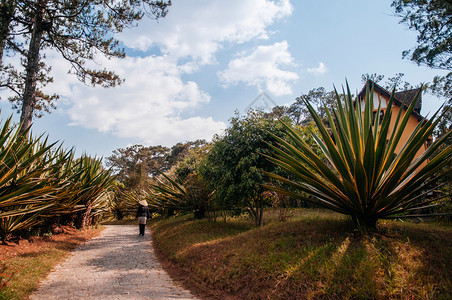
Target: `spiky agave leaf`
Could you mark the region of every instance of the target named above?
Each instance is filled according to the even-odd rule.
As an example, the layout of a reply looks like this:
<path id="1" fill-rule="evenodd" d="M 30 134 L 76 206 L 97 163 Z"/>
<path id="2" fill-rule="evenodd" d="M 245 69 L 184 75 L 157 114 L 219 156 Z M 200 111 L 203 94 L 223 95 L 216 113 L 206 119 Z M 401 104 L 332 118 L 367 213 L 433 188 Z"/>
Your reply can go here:
<path id="1" fill-rule="evenodd" d="M 3 241 L 5 236 L 15 231 L 27 228 L 40 222 L 39 217 L 43 211 L 50 208 L 56 204 L 57 198 L 51 195 L 54 190 L 44 176 L 49 170 L 46 165 L 47 157 L 49 151 L 55 144 L 47 145 L 47 140 L 40 142 L 41 136 L 35 139 L 27 137 L 28 129 L 21 134 L 17 127 L 11 125 L 11 118 L 8 118 L 3 125 L 0 135 L 0 234 Z"/>
<path id="2" fill-rule="evenodd" d="M 409 118 L 416 102 L 417 96 L 406 110 L 400 109 L 395 119 L 393 129 L 389 130 L 392 117 L 391 109 L 394 98 L 394 91 L 391 96 L 381 124 L 372 121 L 373 105 L 373 87 L 367 87 L 365 106 L 363 110 L 359 101 L 354 102 L 347 83 L 347 92 L 343 91 L 342 99 L 336 91 L 337 109 L 330 112 L 325 107 L 331 129 L 328 130 L 310 103 L 304 100 L 321 134 L 311 133 L 327 159 L 322 160 L 292 127 L 284 125 L 290 138 L 287 140 L 274 136 L 280 145 L 271 146 L 274 155 L 267 158 L 287 171 L 293 179 L 285 178 L 275 174 L 268 174 L 273 178 L 285 184 L 288 188 L 267 187 L 344 214 L 349 215 L 360 225 L 366 227 L 374 227 L 378 219 L 385 218 L 420 216 L 415 211 L 433 206 L 434 199 L 420 201 L 421 196 L 430 193 L 433 189 L 431 183 L 451 171 L 452 147 L 447 147 L 434 158 L 428 159 L 445 141 L 451 132 L 438 139 L 419 157 L 415 159 L 416 154 L 430 137 L 440 118 L 436 112 L 430 119 L 423 120 L 411 133 L 404 145 L 401 144 L 401 138 L 406 129 Z M 396 147 L 400 144 L 401 150 L 396 154 Z M 305 191 L 310 197 L 302 196 Z M 382 108 L 378 107 L 377 116 Z M 445 172 L 438 174 L 445 167 Z"/>
<path id="3" fill-rule="evenodd" d="M 150 188 L 154 191 L 145 198 L 148 202 L 151 207 L 158 209 L 190 210 L 191 206 L 187 202 L 187 191 L 184 185 L 180 180 L 176 179 L 172 179 L 168 176 L 163 173 L 160 174 L 167 180 L 167 183 L 161 181 L 157 184 L 152 184 Z"/>
<path id="4" fill-rule="evenodd" d="M 74 172 L 71 181 L 71 189 L 77 192 L 74 196 L 76 201 L 73 209 L 81 210 L 83 217 L 83 222 L 79 225 L 85 227 L 87 220 L 100 213 L 108 210 L 108 199 L 110 190 L 114 185 L 115 176 L 112 175 L 111 170 L 106 170 L 103 168 L 101 159 L 92 158 L 87 156 L 83 156 L 77 160 L 73 168 Z"/>
<path id="5" fill-rule="evenodd" d="M 61 145 L 55 149 L 56 143 L 51 144 L 41 136 L 36 138 L 28 137 L 28 129 L 20 134 L 18 127 L 11 125 L 11 118 L 7 118 L 0 131 L 0 235 L 4 241 L 5 236 L 18 230 L 25 229 L 38 224 L 45 218 L 86 210 L 86 201 L 90 204 L 89 216 L 94 216 L 106 210 L 107 205 L 108 189 L 114 178 L 109 171 L 102 168 L 101 161 L 85 157 L 76 161 L 72 150 L 63 150 Z"/>

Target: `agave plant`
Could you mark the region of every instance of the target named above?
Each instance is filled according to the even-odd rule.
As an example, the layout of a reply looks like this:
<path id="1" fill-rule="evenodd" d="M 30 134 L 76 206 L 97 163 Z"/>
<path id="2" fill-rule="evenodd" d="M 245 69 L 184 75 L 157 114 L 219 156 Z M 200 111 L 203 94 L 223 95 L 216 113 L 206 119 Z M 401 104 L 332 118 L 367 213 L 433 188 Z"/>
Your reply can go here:
<path id="1" fill-rule="evenodd" d="M 372 121 L 373 109 L 373 88 L 367 88 L 366 99 L 363 109 L 359 101 L 354 101 L 347 84 L 347 94 L 344 90 L 342 97 L 336 92 L 337 108 L 331 112 L 327 111 L 328 121 L 332 128 L 327 128 L 309 102 L 304 100 L 319 130 L 319 134 L 311 133 L 325 156 L 322 160 L 308 145 L 295 129 L 285 126 L 291 140 L 285 140 L 276 136 L 279 146 L 271 146 L 273 154 L 269 159 L 290 173 L 290 178 L 285 178 L 275 174 L 268 174 L 273 178 L 285 184 L 286 188 L 268 187 L 291 196 L 352 217 L 356 224 L 365 230 L 376 227 L 377 219 L 428 216 L 418 212 L 435 205 L 434 199 L 425 196 L 430 194 L 435 187 L 434 183 L 440 178 L 451 171 L 452 147 L 447 147 L 433 158 L 431 156 L 448 137 L 451 131 L 433 143 L 420 157 L 416 158 L 416 154 L 424 145 L 431 135 L 440 118 L 436 112 L 431 118 L 421 121 L 411 133 L 406 143 L 402 145 L 401 136 L 405 129 L 416 100 L 405 110 L 401 108 L 393 122 L 391 109 L 387 109 L 381 124 Z M 387 107 L 392 108 L 394 97 L 393 92 Z M 400 150 L 396 154 L 396 148 L 399 144 Z M 378 107 L 378 117 L 382 108 Z M 392 121 L 394 126 L 390 127 Z"/>
<path id="2" fill-rule="evenodd" d="M 114 184 L 115 176 L 112 175 L 111 170 L 105 170 L 102 165 L 101 159 L 97 159 L 86 156 L 77 159 L 72 168 L 73 172 L 70 188 L 77 193 L 73 197 L 75 201 L 72 211 L 78 211 L 77 219 L 76 222 L 78 227 L 82 228 L 89 224 L 93 218 L 101 213 L 108 211 L 109 198 L 111 197 L 112 190 L 111 190 Z"/>
<path id="3" fill-rule="evenodd" d="M 125 218 L 126 216 L 135 214 L 140 201 L 145 197 L 137 192 L 133 190 L 126 190 L 123 184 L 115 182 L 114 193 L 108 202 L 109 211 L 113 214 L 116 219 L 121 220 Z"/>
<path id="4" fill-rule="evenodd" d="M 166 180 L 167 182 L 160 181 L 158 184 L 152 184 L 151 186 L 152 192 L 147 195 L 146 199 L 149 204 L 151 209 L 162 210 L 180 210 L 182 211 L 191 209 L 187 202 L 187 190 L 181 181 L 178 179 L 173 180 L 168 176 L 162 173 L 162 175 Z"/>
<path id="5" fill-rule="evenodd" d="M 42 212 L 56 205 L 56 199 L 52 194 L 55 190 L 53 186 L 46 180 L 44 175 L 50 170 L 47 162 L 49 151 L 54 144 L 47 145 L 47 140 L 40 142 L 40 138 L 34 139 L 27 137 L 28 130 L 20 133 L 18 128 L 11 124 L 11 118 L 8 118 L 4 124 L 0 133 L 0 237 L 4 243 L 6 236 L 16 231 L 28 228 L 39 223 L 40 219 L 38 217 Z"/>
<path id="6" fill-rule="evenodd" d="M 162 173 L 162 176 L 166 179 L 167 183 L 161 182 L 151 185 L 153 191 L 145 198 L 148 202 L 151 209 L 171 211 L 190 211 L 194 213 L 196 219 L 200 219 L 205 217 L 205 214 L 208 208 L 208 204 L 213 194 L 208 192 L 195 173 L 188 176 L 184 183 L 179 179 L 172 179 L 168 176 Z"/>
<path id="7" fill-rule="evenodd" d="M 61 146 L 54 148 L 55 143 L 49 145 L 47 139 L 29 137 L 29 129 L 20 132 L 18 127 L 11 124 L 11 118 L 7 118 L 0 131 L 0 238 L 4 243 L 6 237 L 15 232 L 33 227 L 45 220 L 52 217 L 72 214 L 77 211 L 81 217 L 81 224 L 86 225 L 90 219 L 107 210 L 107 205 L 109 194 L 109 188 L 114 178 L 109 170 L 103 170 L 101 160 L 84 157 L 74 161 L 74 152 L 63 150 Z"/>

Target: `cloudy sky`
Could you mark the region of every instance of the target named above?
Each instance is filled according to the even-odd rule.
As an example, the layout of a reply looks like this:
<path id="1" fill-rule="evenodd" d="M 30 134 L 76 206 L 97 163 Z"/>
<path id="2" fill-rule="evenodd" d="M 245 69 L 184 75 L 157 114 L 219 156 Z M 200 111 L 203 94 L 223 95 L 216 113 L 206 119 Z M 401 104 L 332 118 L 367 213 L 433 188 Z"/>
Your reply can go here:
<path id="1" fill-rule="evenodd" d="M 109 156 L 114 149 L 135 144 L 171 146 L 175 143 L 199 139 L 211 140 L 214 134 L 220 134 L 236 111 L 243 115 L 262 90 L 278 105 L 291 104 L 297 96 L 322 86 L 329 90 L 335 86 L 340 88 L 347 79 L 353 91 L 362 89 L 361 74 L 376 73 L 391 77 L 398 73 L 405 73 L 404 79 L 414 85 L 429 81 L 441 72 L 416 65 L 401 58 L 401 52 L 415 46 L 416 33 L 409 30 L 394 17 L 389 0 L 378 1 L 364 0 L 305 0 L 299 1 L 279 0 L 174 0 L 166 18 L 157 22 L 147 19 L 140 22 L 138 27 L 127 30 L 117 36 L 129 57 L 121 60 L 96 59 L 98 67 L 113 70 L 126 80 L 117 88 L 88 87 L 78 82 L 76 78 L 66 73 L 70 67 L 58 56 L 47 53 L 47 64 L 51 66 L 55 82 L 47 87 L 47 92 L 61 94 L 57 110 L 34 121 L 34 132 L 46 132 L 52 140 L 64 141 L 66 147 L 75 147 L 78 154 L 84 153 L 100 156 Z M 443 100 L 424 96 L 423 115 L 437 109 Z M 2 119 L 13 113 L 10 103 L 1 100 Z"/>

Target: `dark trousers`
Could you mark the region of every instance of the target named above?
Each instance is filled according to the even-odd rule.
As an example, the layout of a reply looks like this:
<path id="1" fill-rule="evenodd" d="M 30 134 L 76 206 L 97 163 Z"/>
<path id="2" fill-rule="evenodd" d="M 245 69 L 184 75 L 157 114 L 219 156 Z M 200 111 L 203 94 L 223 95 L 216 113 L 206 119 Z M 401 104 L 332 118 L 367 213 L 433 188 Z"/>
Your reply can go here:
<path id="1" fill-rule="evenodd" d="M 139 224 L 139 227 L 140 235 L 144 236 L 145 230 L 145 226 L 147 225 L 143 224 Z"/>

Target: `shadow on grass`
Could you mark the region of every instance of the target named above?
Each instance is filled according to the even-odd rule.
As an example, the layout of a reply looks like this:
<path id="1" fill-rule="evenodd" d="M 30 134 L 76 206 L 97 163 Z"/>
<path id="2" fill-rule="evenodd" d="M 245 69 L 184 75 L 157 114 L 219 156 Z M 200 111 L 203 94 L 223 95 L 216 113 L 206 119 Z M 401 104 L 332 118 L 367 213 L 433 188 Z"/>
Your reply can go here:
<path id="1" fill-rule="evenodd" d="M 452 245 L 450 239 L 451 229 L 423 229 L 413 225 L 405 226 L 395 222 L 384 224 L 379 232 L 363 236 L 356 232 L 350 222 L 344 219 L 333 219 L 314 217 L 285 223 L 275 223 L 259 228 L 242 228 L 234 232 L 234 224 L 220 224 L 212 225 L 203 221 L 190 221 L 166 222 L 155 224 L 154 229 L 157 245 L 179 270 L 183 270 L 190 275 L 185 277 L 186 286 L 191 287 L 212 299 L 219 299 L 227 295 L 240 298 L 253 299 L 271 298 L 284 299 L 317 298 L 404 298 L 438 298 L 451 296 L 450 270 Z"/>

